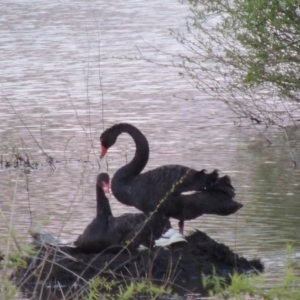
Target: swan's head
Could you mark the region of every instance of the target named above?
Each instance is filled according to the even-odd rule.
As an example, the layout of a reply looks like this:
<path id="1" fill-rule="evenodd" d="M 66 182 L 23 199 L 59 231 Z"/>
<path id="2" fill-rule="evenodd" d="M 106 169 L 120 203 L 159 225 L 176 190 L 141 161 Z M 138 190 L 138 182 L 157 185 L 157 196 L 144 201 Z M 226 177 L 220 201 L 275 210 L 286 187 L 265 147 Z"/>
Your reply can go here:
<path id="1" fill-rule="evenodd" d="M 100 139 L 100 143 L 101 149 L 100 158 L 103 158 L 110 147 L 115 144 L 117 138 L 120 133 L 120 124 L 117 124 L 107 129 L 101 134 Z"/>
<path id="2" fill-rule="evenodd" d="M 106 173 L 100 173 L 97 178 L 97 184 L 99 187 L 103 189 L 104 193 L 106 194 L 110 193 L 109 181 L 110 181 L 109 175 Z"/>

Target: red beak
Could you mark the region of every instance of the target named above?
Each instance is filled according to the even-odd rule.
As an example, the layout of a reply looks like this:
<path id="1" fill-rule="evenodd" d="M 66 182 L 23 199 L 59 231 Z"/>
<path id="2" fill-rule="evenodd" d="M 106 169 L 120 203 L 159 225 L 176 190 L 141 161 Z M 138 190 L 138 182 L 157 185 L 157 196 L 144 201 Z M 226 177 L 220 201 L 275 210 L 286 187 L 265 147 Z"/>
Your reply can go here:
<path id="1" fill-rule="evenodd" d="M 107 150 L 102 144 L 101 147 L 100 159 L 102 159 L 105 155 L 107 151 Z"/>
<path id="2" fill-rule="evenodd" d="M 103 181 L 102 182 L 102 186 L 105 194 L 110 194 L 110 188 L 109 183 L 107 183 Z"/>

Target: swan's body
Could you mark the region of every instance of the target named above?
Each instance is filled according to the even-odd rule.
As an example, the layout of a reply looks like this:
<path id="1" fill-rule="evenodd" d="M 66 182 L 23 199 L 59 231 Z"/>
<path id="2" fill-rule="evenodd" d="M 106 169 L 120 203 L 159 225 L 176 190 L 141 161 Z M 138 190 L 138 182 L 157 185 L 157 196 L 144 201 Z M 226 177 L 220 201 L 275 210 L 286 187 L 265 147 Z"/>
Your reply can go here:
<path id="1" fill-rule="evenodd" d="M 98 176 L 96 190 L 97 188 L 97 215 L 75 242 L 77 248 L 86 253 L 95 253 L 114 246 L 124 246 L 129 242 L 128 249 L 136 249 L 141 243 L 149 247 L 153 245 L 154 239 L 159 238 L 165 231 L 171 227 L 169 220 L 164 215 L 156 214 L 151 217 L 149 221 L 147 221 L 147 217 L 144 213 L 132 214 L 124 214 L 118 217 L 114 217 L 112 214 L 109 202 L 104 190 L 109 186 L 109 176 L 105 173 L 100 173 Z"/>
<path id="2" fill-rule="evenodd" d="M 124 204 L 133 206 L 146 213 L 157 211 L 168 217 L 172 217 L 180 221 L 180 232 L 183 233 L 183 221 L 193 219 L 204 214 L 210 214 L 227 215 L 236 212 L 242 205 L 233 200 L 235 193 L 228 176 L 217 187 L 216 185 L 220 179 L 217 171 L 207 174 L 204 170 L 198 171 L 194 169 L 179 165 L 165 165 L 141 174 L 141 173 L 148 161 L 149 155 L 149 146 L 146 138 L 135 126 L 125 123 L 120 123 L 109 128 L 103 132 L 100 138 L 101 148 L 100 159 L 105 155 L 107 150 L 116 142 L 118 136 L 122 133 L 128 133 L 133 139 L 136 145 L 136 151 L 133 159 L 127 164 L 119 169 L 115 174 L 112 180 L 112 191 L 117 200 Z M 195 191 L 195 194 L 185 195 L 181 193 Z M 224 184 L 226 188 L 220 189 Z"/>

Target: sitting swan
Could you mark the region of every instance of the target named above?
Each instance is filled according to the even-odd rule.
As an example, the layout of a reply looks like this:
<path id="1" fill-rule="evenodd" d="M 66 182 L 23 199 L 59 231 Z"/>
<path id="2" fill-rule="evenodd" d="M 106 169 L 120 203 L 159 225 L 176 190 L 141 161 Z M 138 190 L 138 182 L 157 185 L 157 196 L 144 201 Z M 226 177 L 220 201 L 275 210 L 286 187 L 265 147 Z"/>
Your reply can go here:
<path id="1" fill-rule="evenodd" d="M 150 219 L 143 213 L 127 213 L 115 218 L 112 214 L 109 201 L 105 194 L 109 192 L 109 177 L 107 173 L 100 173 L 97 178 L 96 190 L 97 192 L 97 214 L 96 216 L 74 243 L 78 249 L 85 253 L 96 253 L 108 248 L 111 248 L 115 246 L 125 246 L 129 241 L 128 248 L 131 249 L 137 249 L 141 244 L 147 247 L 156 246 L 165 246 L 175 242 L 185 241 L 184 237 L 173 229 L 172 229 L 168 218 L 160 214 L 153 214 Z M 162 240 L 158 239 L 155 243 L 154 240 L 161 237 Z"/>

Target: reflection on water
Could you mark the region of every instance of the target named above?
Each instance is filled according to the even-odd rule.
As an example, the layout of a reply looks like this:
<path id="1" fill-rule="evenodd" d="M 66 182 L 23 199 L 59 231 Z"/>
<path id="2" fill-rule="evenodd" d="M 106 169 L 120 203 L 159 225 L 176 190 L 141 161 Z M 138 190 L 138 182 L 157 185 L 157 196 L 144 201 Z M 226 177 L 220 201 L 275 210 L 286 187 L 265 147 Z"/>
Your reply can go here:
<path id="1" fill-rule="evenodd" d="M 256 126 L 274 143 L 270 146 L 252 126 L 240 128 L 233 125 L 234 115 L 222 104 L 206 95 L 200 95 L 178 76 L 178 70 L 137 59 L 130 60 L 119 58 L 139 56 L 138 47 L 144 56 L 159 63 L 169 64 L 171 55 L 156 54 L 154 46 L 173 55 L 185 50 L 168 35 L 168 29 L 184 30 L 186 8 L 175 1 L 127 1 L 119 4 L 98 0 L 93 2 L 81 1 L 72 2 L 40 1 L 38 5 L 28 1 L 2 1 L 0 19 L 1 43 L 0 76 L 2 93 L 0 103 L 0 151 L 4 159 L 10 159 L 16 149 L 39 163 L 39 168 L 26 175 L 22 170 L 0 169 L 1 206 L 0 237 L 7 236 L 7 226 L 3 219 L 12 224 L 20 241 L 28 239 L 27 231 L 31 224 L 37 224 L 70 241 L 74 240 L 95 214 L 95 178 L 99 171 L 107 170 L 111 175 L 134 154 L 134 146 L 129 136 L 122 135 L 108 153 L 106 161 L 99 161 L 99 136 L 103 129 L 117 122 L 129 122 L 139 127 L 150 141 L 150 159 L 146 169 L 150 169 L 163 164 L 176 163 L 210 171 L 216 168 L 231 176 L 237 191 L 236 199 L 245 205 L 237 214 L 229 217 L 205 216 L 186 223 L 186 230 L 201 229 L 216 239 L 225 243 L 242 255 L 262 257 L 266 261 L 281 266 L 278 262 L 283 261 L 286 243 L 292 242 L 296 250 L 299 246 L 298 232 L 299 222 L 299 170 L 293 168 L 291 155 L 299 162 L 298 142 L 300 133 L 294 128 L 289 128 L 286 135 L 281 132 Z M 117 215 L 134 210 L 111 199 L 113 212 Z M 55 158 L 55 171 L 46 161 L 45 153 Z M 198 100 L 183 100 L 194 97 Z"/>

